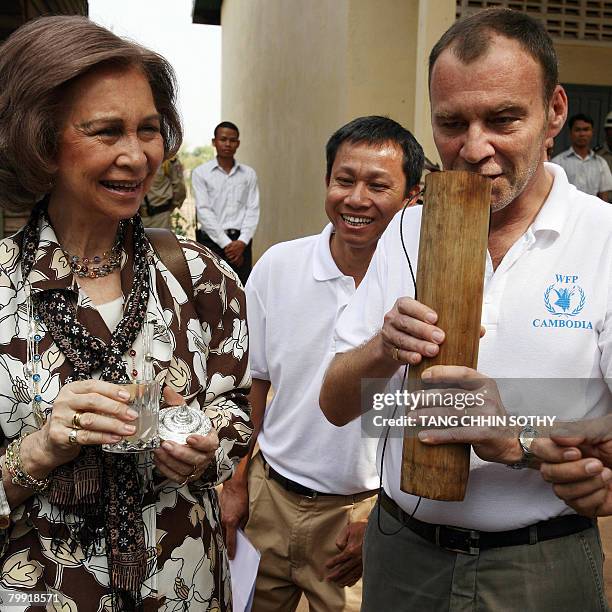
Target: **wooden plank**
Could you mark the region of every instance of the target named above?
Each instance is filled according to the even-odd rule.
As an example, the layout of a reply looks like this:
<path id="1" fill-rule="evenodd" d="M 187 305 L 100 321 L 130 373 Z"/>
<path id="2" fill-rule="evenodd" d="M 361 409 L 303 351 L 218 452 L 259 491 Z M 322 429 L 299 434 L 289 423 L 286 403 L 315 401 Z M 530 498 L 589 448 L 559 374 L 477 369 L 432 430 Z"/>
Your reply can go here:
<path id="1" fill-rule="evenodd" d="M 409 367 L 409 389 L 413 391 L 422 388 L 421 375 L 426 368 L 436 364 L 461 365 L 476 368 L 480 333 L 482 301 L 490 211 L 491 179 L 470 172 L 450 171 L 427 174 L 420 239 L 417 278 L 417 299 L 438 312 L 438 326 L 447 333 L 437 357 L 423 359 L 419 366 Z M 403 451 L 401 489 L 408 493 L 436 500 L 458 501 L 464 498 L 469 471 L 470 446 L 460 444 L 427 447 L 417 439 L 415 428 L 406 428 Z"/>

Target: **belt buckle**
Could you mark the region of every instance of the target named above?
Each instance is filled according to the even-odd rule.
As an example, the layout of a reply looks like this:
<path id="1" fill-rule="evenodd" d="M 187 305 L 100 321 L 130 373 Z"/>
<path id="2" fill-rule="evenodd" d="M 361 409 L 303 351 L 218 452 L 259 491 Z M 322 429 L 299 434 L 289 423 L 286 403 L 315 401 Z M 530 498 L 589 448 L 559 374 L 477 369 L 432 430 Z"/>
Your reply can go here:
<path id="1" fill-rule="evenodd" d="M 480 545 L 479 543 L 480 535 L 478 531 L 474 530 L 436 525 L 435 536 L 436 545 L 447 550 L 454 552 L 472 555 L 478 555 L 480 551 Z M 441 528 L 445 529 L 443 530 L 441 539 Z"/>

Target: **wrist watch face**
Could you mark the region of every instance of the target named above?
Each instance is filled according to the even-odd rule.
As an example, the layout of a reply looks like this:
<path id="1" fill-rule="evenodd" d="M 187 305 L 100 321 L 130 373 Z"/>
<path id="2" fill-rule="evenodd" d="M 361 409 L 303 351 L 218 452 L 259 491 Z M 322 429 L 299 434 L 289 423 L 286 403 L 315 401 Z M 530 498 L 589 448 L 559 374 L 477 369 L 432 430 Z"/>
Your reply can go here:
<path id="1" fill-rule="evenodd" d="M 533 454 L 531 451 L 531 446 L 533 442 L 538 436 L 538 432 L 532 427 L 526 427 L 518 434 L 519 442 L 525 455 L 529 456 Z"/>

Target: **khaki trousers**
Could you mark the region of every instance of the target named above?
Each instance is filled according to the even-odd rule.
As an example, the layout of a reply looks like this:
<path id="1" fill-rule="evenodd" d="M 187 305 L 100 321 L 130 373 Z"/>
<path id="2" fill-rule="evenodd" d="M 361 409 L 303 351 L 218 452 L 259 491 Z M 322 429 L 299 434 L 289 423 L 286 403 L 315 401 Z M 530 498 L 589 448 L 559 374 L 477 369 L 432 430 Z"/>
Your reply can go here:
<path id="1" fill-rule="evenodd" d="M 249 519 L 245 529 L 246 535 L 262 555 L 256 583 L 253 612 L 290 612 L 295 610 L 303 593 L 308 600 L 310 612 L 322 612 L 359 611 L 361 604 L 361 579 L 352 587 L 345 588 L 324 580 L 327 570 L 324 564 L 339 552 L 335 544 L 336 539 L 347 523 L 367 518 L 377 498 L 370 492 L 352 496 L 323 496 L 312 499 L 286 491 L 276 481 L 268 479 L 260 453 L 251 462 L 249 473 Z"/>
<path id="2" fill-rule="evenodd" d="M 154 228 L 160 228 L 171 229 L 171 217 L 172 211 L 168 210 L 157 214 L 152 216 L 150 216 L 141 213 L 141 218 L 145 227 Z"/>

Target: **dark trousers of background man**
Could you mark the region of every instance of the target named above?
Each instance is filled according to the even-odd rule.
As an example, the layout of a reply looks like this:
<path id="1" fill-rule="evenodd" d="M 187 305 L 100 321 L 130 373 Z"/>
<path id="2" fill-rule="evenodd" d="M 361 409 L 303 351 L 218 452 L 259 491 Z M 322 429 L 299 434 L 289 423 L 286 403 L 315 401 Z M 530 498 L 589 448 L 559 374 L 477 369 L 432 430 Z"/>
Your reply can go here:
<path id="1" fill-rule="evenodd" d="M 204 232 L 198 229 L 196 232 L 196 238 L 197 242 L 207 247 L 230 265 L 238 275 L 243 285 L 246 283 L 252 268 L 252 241 L 249 241 L 243 253 L 243 265 L 237 266 L 231 263 L 226 256 L 222 248 L 218 245 Z M 239 239 L 240 235 L 240 230 L 229 229 L 224 231 L 232 241 Z"/>

